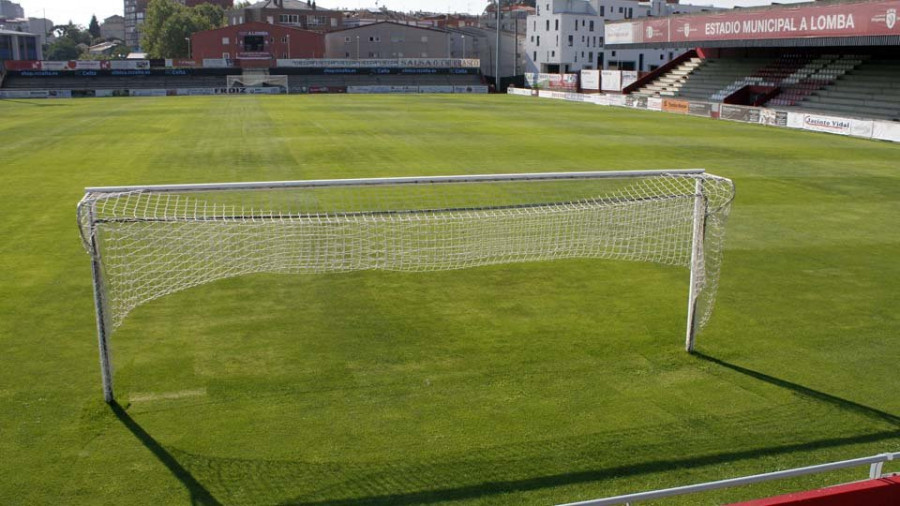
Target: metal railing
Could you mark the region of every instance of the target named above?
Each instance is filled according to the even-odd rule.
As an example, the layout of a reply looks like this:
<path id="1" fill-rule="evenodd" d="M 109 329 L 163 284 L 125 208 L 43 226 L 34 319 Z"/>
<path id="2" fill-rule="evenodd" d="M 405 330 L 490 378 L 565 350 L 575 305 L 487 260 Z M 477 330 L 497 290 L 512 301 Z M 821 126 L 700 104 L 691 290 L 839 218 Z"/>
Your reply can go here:
<path id="1" fill-rule="evenodd" d="M 900 460 L 900 452 L 895 452 L 854 459 L 779 471 L 729 479 L 631 494 L 622 495 L 598 499 L 569 503 L 559 506 L 601 506 L 625 504 L 687 494 L 714 490 L 769 481 L 866 465 L 870 465 L 869 479 L 877 479 L 881 477 L 884 463 L 896 459 Z"/>

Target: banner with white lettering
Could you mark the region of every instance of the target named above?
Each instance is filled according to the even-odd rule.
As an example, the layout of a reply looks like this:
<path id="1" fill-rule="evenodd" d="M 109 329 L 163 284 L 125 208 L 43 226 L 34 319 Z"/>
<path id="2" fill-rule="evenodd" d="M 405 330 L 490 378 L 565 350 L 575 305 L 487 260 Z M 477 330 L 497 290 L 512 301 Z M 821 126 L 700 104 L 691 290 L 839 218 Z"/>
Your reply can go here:
<path id="1" fill-rule="evenodd" d="M 882 0 L 884 1 L 824 3 L 815 5 L 806 4 L 801 7 L 781 6 L 768 9 L 747 11 L 737 10 L 725 11 L 713 14 L 679 16 L 670 18 L 668 26 L 664 27 L 659 20 L 648 19 L 610 23 L 606 25 L 606 44 L 683 42 L 758 39 L 900 35 L 900 0 Z"/>

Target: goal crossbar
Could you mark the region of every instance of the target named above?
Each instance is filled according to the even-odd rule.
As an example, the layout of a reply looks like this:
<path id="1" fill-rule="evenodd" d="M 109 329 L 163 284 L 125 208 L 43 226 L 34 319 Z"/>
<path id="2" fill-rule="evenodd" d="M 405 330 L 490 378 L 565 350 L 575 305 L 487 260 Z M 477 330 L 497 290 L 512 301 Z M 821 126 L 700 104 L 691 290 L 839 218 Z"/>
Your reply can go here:
<path id="1" fill-rule="evenodd" d="M 673 170 L 562 172 L 228 183 L 88 187 L 76 211 L 83 244 L 91 257 L 104 398 L 110 403 L 113 398 L 109 337 L 135 307 L 169 294 L 220 279 L 262 272 L 284 274 L 345 272 L 376 269 L 393 271 L 428 272 L 508 263 L 573 258 L 621 259 L 687 267 L 690 271 L 685 348 L 692 352 L 696 334 L 711 315 L 718 279 L 726 221 L 734 195 L 733 182 L 698 169 Z"/>
<path id="2" fill-rule="evenodd" d="M 119 193 L 137 191 L 168 192 L 195 192 L 214 191 L 330 187 L 339 187 L 426 184 L 525 181 L 532 181 L 633 178 L 669 175 L 680 175 L 687 176 L 704 174 L 706 169 L 674 169 L 670 170 L 558 172 L 462 175 L 407 177 L 363 178 L 285 181 L 183 184 L 85 187 L 85 193 Z"/>

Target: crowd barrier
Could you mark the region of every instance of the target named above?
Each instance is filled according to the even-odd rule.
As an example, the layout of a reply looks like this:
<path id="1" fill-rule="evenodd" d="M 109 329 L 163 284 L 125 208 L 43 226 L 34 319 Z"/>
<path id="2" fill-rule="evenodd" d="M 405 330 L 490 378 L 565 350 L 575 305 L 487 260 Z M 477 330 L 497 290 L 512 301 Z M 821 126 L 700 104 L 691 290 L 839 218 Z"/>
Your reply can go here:
<path id="1" fill-rule="evenodd" d="M 900 123 L 888 121 L 851 118 L 805 112 L 798 112 L 778 110 L 761 107 L 752 107 L 664 98 L 644 97 L 616 94 L 585 94 L 545 90 L 537 90 L 518 88 L 509 88 L 508 95 L 531 96 L 576 102 L 586 102 L 598 105 L 627 107 L 755 124 L 779 127 L 800 129 L 870 139 L 900 142 Z"/>
<path id="2" fill-rule="evenodd" d="M 482 85 L 452 86 L 448 85 L 440 86 L 400 86 L 378 85 L 372 85 L 368 86 L 347 86 L 347 93 L 367 94 L 406 93 L 471 93 L 484 94 L 488 93 L 488 86 Z"/>
<path id="3" fill-rule="evenodd" d="M 105 97 L 124 97 L 128 96 L 137 97 L 182 96 L 211 95 L 260 94 L 279 94 L 287 92 L 284 88 L 278 87 L 218 87 L 216 88 L 186 88 L 164 89 L 109 89 L 45 90 L 0 90 L 0 99 L 66 98 Z"/>
<path id="4" fill-rule="evenodd" d="M 297 94 L 344 93 L 369 94 L 413 94 L 428 93 L 485 94 L 489 92 L 488 86 L 483 85 L 449 86 L 396 86 L 374 85 L 372 86 L 326 86 L 292 87 L 289 91 L 282 87 L 233 87 L 197 88 L 150 89 L 115 89 L 39 90 L 22 90 L 18 89 L 0 90 L 0 99 L 29 99 L 142 96 L 186 96 L 209 95 L 266 94 L 281 94 L 286 93 Z"/>

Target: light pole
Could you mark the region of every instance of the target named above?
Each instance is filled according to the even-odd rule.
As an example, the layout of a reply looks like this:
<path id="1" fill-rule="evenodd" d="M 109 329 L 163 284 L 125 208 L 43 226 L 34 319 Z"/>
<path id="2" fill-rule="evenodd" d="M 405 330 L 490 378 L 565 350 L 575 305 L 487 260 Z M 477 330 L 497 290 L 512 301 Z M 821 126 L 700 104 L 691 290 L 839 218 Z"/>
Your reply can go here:
<path id="1" fill-rule="evenodd" d="M 496 0 L 496 21 L 497 25 L 496 30 L 496 56 L 494 61 L 495 67 L 495 92 L 500 92 L 500 53 L 501 33 L 500 29 L 501 17 L 501 0 Z"/>
<path id="2" fill-rule="evenodd" d="M 465 35 L 462 35 L 462 45 L 463 47 L 462 51 L 462 55 L 463 59 L 466 59 L 466 48 Z"/>
<path id="3" fill-rule="evenodd" d="M 291 59 L 291 51 L 290 38 L 290 34 L 288 34 L 286 35 L 287 43 L 287 53 L 288 59 Z"/>
<path id="4" fill-rule="evenodd" d="M 357 48 L 356 54 L 356 58 L 358 62 L 360 59 L 360 46 L 359 44 L 360 38 L 357 34 L 356 39 L 356 50 Z"/>
<path id="5" fill-rule="evenodd" d="M 193 59 L 192 55 L 191 38 L 189 37 L 185 37 L 186 42 L 187 40 L 188 47 L 189 59 Z"/>

